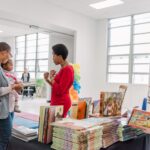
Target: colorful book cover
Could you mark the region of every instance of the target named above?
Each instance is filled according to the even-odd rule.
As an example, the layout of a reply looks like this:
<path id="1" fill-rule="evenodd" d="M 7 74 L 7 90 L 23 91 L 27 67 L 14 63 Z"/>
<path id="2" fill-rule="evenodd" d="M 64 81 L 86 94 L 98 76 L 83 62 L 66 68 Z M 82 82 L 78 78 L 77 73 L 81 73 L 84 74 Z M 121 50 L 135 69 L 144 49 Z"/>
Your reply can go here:
<path id="1" fill-rule="evenodd" d="M 49 143 L 52 141 L 52 128 L 51 123 L 55 121 L 55 120 L 59 120 L 62 119 L 63 110 L 63 106 L 59 105 L 60 106 L 41 106 L 40 108 L 40 112 L 39 127 L 38 141 L 42 143 L 48 144 Z"/>
<path id="2" fill-rule="evenodd" d="M 86 97 L 78 99 L 81 101 L 86 101 L 86 114 L 85 118 L 86 118 L 90 117 L 88 116 L 92 114 L 93 110 L 92 98 L 90 97 Z"/>
<path id="3" fill-rule="evenodd" d="M 78 110 L 77 115 L 77 119 L 84 119 L 85 118 L 86 110 L 86 101 L 79 101 L 78 104 Z"/>
<path id="4" fill-rule="evenodd" d="M 74 119 L 77 119 L 78 107 L 78 102 L 72 102 L 71 111 L 71 116 L 70 117 Z"/>
<path id="5" fill-rule="evenodd" d="M 47 143 L 47 135 L 48 121 L 47 120 L 48 116 L 48 112 L 49 108 L 45 108 L 44 112 L 45 110 L 44 120 L 43 133 L 43 138 L 42 139 L 43 143 Z"/>
<path id="6" fill-rule="evenodd" d="M 98 113 L 99 113 L 100 109 L 100 100 L 94 100 L 93 103 L 93 114 Z"/>
<path id="7" fill-rule="evenodd" d="M 59 105 L 55 107 L 55 121 L 57 121 L 62 120 L 63 116 L 63 106 L 61 105 Z"/>
<path id="8" fill-rule="evenodd" d="M 150 112 L 148 112 L 140 110 L 134 109 L 132 112 L 132 114 L 129 120 L 128 125 L 133 127 L 136 128 L 140 128 L 141 129 L 146 128 L 150 128 Z"/>
<path id="9" fill-rule="evenodd" d="M 100 97 L 100 115 L 103 116 L 120 116 L 121 114 L 121 108 L 123 99 L 122 98 L 122 94 L 119 92 L 101 92 Z"/>

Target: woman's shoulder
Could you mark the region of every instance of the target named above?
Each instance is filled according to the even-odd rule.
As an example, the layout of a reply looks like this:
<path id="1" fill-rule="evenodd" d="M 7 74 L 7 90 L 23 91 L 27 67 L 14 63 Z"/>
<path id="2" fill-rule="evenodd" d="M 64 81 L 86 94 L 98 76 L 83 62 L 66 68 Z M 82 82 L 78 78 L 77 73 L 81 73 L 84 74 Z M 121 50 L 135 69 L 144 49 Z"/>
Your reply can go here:
<path id="1" fill-rule="evenodd" d="M 73 71 L 73 69 L 72 65 L 68 65 L 64 67 L 63 70 L 68 71 Z"/>

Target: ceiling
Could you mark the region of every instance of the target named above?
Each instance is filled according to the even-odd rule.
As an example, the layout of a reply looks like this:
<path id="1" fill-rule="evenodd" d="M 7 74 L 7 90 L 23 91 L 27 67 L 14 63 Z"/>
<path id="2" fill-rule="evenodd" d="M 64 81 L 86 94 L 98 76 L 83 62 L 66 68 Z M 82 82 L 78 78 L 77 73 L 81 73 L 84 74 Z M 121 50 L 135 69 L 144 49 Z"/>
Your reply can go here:
<path id="1" fill-rule="evenodd" d="M 0 32 L 0 38 L 5 38 L 18 36 L 26 34 L 34 33 L 38 31 L 37 30 L 32 28 L 29 28 L 29 26 L 21 24 L 19 24 L 17 23 L 4 20 L 1 20 L 0 18 L 0 30 L 4 32 Z"/>
<path id="2" fill-rule="evenodd" d="M 29 26 L 31 25 L 24 24 L 25 23 L 16 22 L 13 20 L 9 20 L 1 18 L 0 19 L 0 31 L 2 31 L 4 32 L 0 32 L 0 40 L 5 38 L 16 37 L 14 36 L 19 36 L 27 34 L 35 33 L 40 32 L 49 32 L 57 34 L 59 34 L 59 36 L 64 35 L 62 36 L 67 35 L 73 35 L 75 31 L 71 30 L 64 28 L 60 27 L 62 28 L 52 25 L 51 24 L 51 29 L 44 28 L 32 25 L 31 24 L 32 27 Z"/>
<path id="3" fill-rule="evenodd" d="M 95 19 L 112 18 L 116 17 L 125 16 L 133 14 L 141 13 L 146 12 L 150 12 L 150 0 L 123 0 L 125 4 L 116 6 L 115 7 L 107 8 L 99 10 L 94 9 L 90 7 L 89 8 L 89 4 L 101 1 L 105 1 L 103 0 L 46 0 L 49 1 L 49 2 L 69 10 L 80 13 L 93 18 Z"/>
<path id="4" fill-rule="evenodd" d="M 70 11 L 85 15 L 86 16 L 88 16 L 94 19 L 112 18 L 134 14 L 146 12 L 150 12 L 150 0 L 123 0 L 125 3 L 122 5 L 120 5 L 113 7 L 100 10 L 92 9 L 94 8 L 89 7 L 89 4 L 101 1 L 104 1 L 102 0 L 44 0 L 46 1 L 50 4 L 56 5 L 59 7 L 61 7 Z M 0 38 L 11 37 L 27 34 L 32 33 L 39 32 L 39 30 L 31 28 L 29 28 L 29 25 L 26 25 L 4 20 L 0 18 L 0 30 L 4 31 L 1 33 L 0 34 Z M 73 35 L 73 31 L 68 31 L 68 29 L 61 29 L 57 27 L 52 27 L 53 30 L 67 33 Z"/>

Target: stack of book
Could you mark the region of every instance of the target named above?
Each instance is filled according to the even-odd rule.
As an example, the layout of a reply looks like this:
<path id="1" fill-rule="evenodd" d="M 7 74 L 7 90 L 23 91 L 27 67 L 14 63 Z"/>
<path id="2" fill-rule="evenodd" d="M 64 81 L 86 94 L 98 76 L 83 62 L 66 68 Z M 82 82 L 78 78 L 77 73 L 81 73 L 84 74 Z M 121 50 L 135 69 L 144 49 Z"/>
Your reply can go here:
<path id="1" fill-rule="evenodd" d="M 42 143 L 48 144 L 49 143 L 52 141 L 52 133 L 53 129 L 51 125 L 51 123 L 55 121 L 60 120 L 62 119 L 63 111 L 63 106 L 41 106 L 40 109 L 40 113 L 39 126 L 38 141 Z"/>
<path id="2" fill-rule="evenodd" d="M 119 124 L 120 123 L 116 120 L 111 120 L 113 121 L 105 124 L 103 124 L 103 138 L 102 136 L 103 142 L 103 148 L 105 148 L 119 141 L 119 137 L 117 132 Z"/>
<path id="3" fill-rule="evenodd" d="M 125 141 L 136 138 L 138 136 L 144 133 L 143 132 L 141 129 L 135 128 L 132 127 L 128 125 L 128 118 L 121 118 L 120 120 L 120 124 L 118 128 L 118 133 L 120 142 L 121 141 Z"/>
<path id="4" fill-rule="evenodd" d="M 69 119 L 64 119 L 64 120 L 52 123 L 52 126 L 54 126 L 53 131 L 53 143 L 51 148 L 55 149 L 64 150 L 88 150 L 99 150 L 102 146 L 102 131 L 103 127 L 101 126 L 100 125 L 102 121 L 100 122 L 99 118 L 90 118 L 81 120 L 77 120 L 71 119 L 67 118 Z"/>
<path id="5" fill-rule="evenodd" d="M 30 141 L 37 138 L 37 129 L 32 129 L 22 126 L 14 126 L 12 130 L 12 136 L 22 140 L 26 142 Z"/>

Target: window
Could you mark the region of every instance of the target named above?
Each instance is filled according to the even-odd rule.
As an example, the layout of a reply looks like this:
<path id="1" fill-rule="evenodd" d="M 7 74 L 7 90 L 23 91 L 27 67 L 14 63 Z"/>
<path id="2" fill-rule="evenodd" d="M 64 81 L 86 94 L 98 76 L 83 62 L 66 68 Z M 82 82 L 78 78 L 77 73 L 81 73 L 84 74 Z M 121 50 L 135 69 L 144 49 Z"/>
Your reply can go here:
<path id="1" fill-rule="evenodd" d="M 24 68 L 28 68 L 28 69 L 30 73 L 31 79 L 39 78 L 43 78 L 43 72 L 47 71 L 48 69 L 48 65 L 49 47 L 49 34 L 47 33 L 33 33 L 35 34 L 30 34 L 16 37 L 16 41 L 15 62 L 15 70 L 17 74 L 18 78 L 21 78 L 22 73 L 24 70 Z"/>
<path id="2" fill-rule="evenodd" d="M 114 19 L 109 20 L 109 31 L 108 52 L 108 61 L 107 78 L 108 82 L 113 83 L 123 83 L 144 84 L 149 84 L 150 64 L 150 13 L 144 13 L 146 14 L 142 14 L 125 17 Z"/>
<path id="3" fill-rule="evenodd" d="M 131 35 L 130 37 L 131 31 L 131 17 L 125 17 L 123 18 L 110 20 L 109 25 L 110 25 L 109 32 L 110 39 L 108 47 L 108 81 L 112 83 L 114 82 L 119 83 L 123 81 L 126 83 L 130 82 L 129 81 L 129 64 L 130 46 L 130 41 Z"/>

